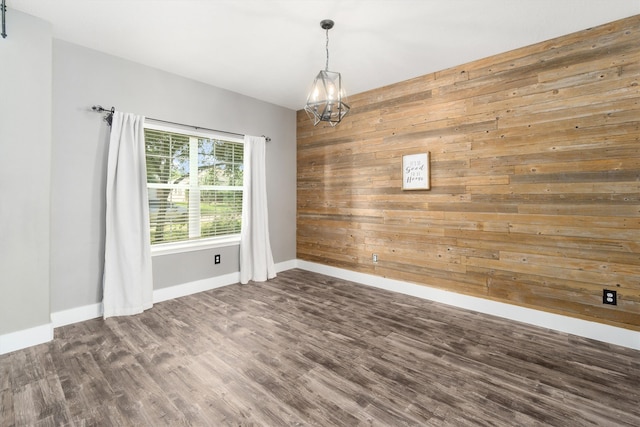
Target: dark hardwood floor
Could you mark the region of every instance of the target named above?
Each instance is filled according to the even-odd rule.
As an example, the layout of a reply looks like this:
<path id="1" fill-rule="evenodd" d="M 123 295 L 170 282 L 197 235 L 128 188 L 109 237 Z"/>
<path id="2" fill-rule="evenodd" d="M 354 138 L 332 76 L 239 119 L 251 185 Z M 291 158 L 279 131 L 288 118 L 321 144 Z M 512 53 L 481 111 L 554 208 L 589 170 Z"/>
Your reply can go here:
<path id="1" fill-rule="evenodd" d="M 640 426 L 640 352 L 496 318 L 299 270 L 290 270 L 265 284 L 234 285 L 162 303 L 141 315 L 104 320 L 96 319 L 56 329 L 53 342 L 0 356 L 0 426 L 126 426 L 130 425 L 267 426 L 543 426 Z"/>

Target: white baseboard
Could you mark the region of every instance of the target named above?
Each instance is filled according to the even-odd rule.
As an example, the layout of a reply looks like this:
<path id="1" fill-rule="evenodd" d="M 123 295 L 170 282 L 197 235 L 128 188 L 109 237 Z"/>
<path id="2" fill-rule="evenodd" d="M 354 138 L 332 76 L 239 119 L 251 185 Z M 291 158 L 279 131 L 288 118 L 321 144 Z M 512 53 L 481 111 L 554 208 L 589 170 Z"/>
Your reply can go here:
<path id="1" fill-rule="evenodd" d="M 47 342 L 53 340 L 53 329 L 59 327 L 92 319 L 103 316 L 103 306 L 101 302 L 51 313 L 51 323 L 36 327 L 0 335 L 0 355 Z M 165 288 L 153 290 L 153 302 L 156 303 L 197 293 L 237 283 L 241 280 L 239 272 L 185 283 Z M 276 272 L 285 271 L 296 267 L 296 259 L 275 264 Z"/>
<path id="2" fill-rule="evenodd" d="M 293 259 L 291 260 L 282 262 L 275 264 L 275 266 L 276 272 L 280 272 L 285 271 L 292 269 L 297 268 L 298 264 L 298 260 L 297 259 Z"/>
<path id="3" fill-rule="evenodd" d="M 575 335 L 630 348 L 640 350 L 640 332 L 526 308 L 410 283 L 295 259 L 276 264 L 276 272 L 297 268 L 330 276 L 458 307 Z M 53 339 L 53 328 L 96 318 L 102 316 L 102 304 L 98 303 L 51 313 L 51 323 L 11 333 L 0 335 L 0 355 L 47 342 Z M 152 298 L 155 303 L 233 284 L 239 283 L 239 272 L 191 282 L 155 290 Z"/>
<path id="4" fill-rule="evenodd" d="M 153 295 L 153 302 L 156 303 L 193 294 L 213 289 L 238 283 L 240 282 L 240 272 L 236 272 L 225 275 L 209 278 L 165 288 L 154 290 Z M 276 272 L 285 271 L 296 267 L 296 259 L 275 264 Z"/>
<path id="5" fill-rule="evenodd" d="M 157 303 L 168 300 L 196 293 L 239 282 L 239 272 L 230 274 L 186 283 L 165 288 L 157 289 L 153 291 L 153 303 Z M 51 313 L 51 318 L 54 329 L 55 328 L 92 319 L 103 316 L 103 307 L 102 302 L 65 310 Z"/>
<path id="6" fill-rule="evenodd" d="M 158 289 L 153 291 L 153 302 L 157 303 L 213 289 L 237 283 L 239 282 L 240 278 L 239 271 L 221 276 L 198 280 L 165 288 Z"/>
<path id="7" fill-rule="evenodd" d="M 53 327 L 51 323 L 42 325 L 18 331 L 0 335 L 0 355 L 48 342 L 53 339 Z"/>
<path id="8" fill-rule="evenodd" d="M 97 303 L 56 312 L 51 313 L 51 320 L 54 328 L 55 328 L 103 316 L 103 308 L 102 303 Z"/>
<path id="9" fill-rule="evenodd" d="M 297 268 L 392 291 L 487 314 L 579 336 L 634 349 L 640 350 L 640 332 L 598 323 L 494 301 L 465 295 L 430 287 L 363 273 L 356 272 L 297 259 L 296 264 Z"/>
<path id="10" fill-rule="evenodd" d="M 185 283 L 165 288 L 157 289 L 153 291 L 153 303 L 157 303 L 229 285 L 239 283 L 239 272 L 235 272 L 229 274 Z M 97 303 L 56 312 L 51 313 L 51 320 L 54 328 L 84 321 L 100 317 L 103 315 L 103 310 L 102 303 Z M 297 260 L 293 259 L 275 265 L 276 271 L 280 272 L 295 268 Z"/>

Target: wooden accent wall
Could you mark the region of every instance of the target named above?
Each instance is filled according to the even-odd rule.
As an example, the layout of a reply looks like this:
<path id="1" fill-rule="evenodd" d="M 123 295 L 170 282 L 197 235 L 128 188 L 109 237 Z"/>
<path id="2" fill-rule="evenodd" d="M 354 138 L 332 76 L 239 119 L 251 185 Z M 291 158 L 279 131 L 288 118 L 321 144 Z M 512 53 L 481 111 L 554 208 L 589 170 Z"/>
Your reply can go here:
<path id="1" fill-rule="evenodd" d="M 410 282 L 640 331 L 640 15 L 350 97 L 351 111 L 338 127 L 314 126 L 302 109 L 297 115 L 297 257 L 304 260 Z M 401 191 L 401 162 L 403 154 L 431 152 L 431 191 Z M 602 305 L 603 288 L 618 290 L 618 306 Z M 379 258 L 377 265 L 372 262 L 374 252 Z"/>

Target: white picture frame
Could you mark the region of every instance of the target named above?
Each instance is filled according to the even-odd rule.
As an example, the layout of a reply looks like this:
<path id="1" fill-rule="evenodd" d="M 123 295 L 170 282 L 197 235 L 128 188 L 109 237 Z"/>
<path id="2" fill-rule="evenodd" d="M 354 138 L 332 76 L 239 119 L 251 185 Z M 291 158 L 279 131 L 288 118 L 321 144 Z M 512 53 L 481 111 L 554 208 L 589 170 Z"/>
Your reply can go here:
<path id="1" fill-rule="evenodd" d="M 415 154 L 403 155 L 402 160 L 402 190 L 430 190 L 430 152 Z"/>

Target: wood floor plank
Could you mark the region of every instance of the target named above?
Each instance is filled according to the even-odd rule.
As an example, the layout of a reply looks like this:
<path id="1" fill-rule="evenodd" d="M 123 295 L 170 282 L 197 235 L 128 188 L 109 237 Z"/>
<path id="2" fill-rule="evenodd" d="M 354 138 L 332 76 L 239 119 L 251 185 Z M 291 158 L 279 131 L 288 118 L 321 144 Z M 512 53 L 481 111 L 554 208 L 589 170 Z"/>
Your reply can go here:
<path id="1" fill-rule="evenodd" d="M 206 426 L 510 426 L 640 426 L 640 352 L 361 285 L 305 271 L 293 269 L 268 282 L 229 286 L 154 305 L 152 310 L 136 316 L 92 320 L 56 329 L 53 342 L 0 356 L 0 427 L 33 426 L 170 426 L 181 425 Z"/>

